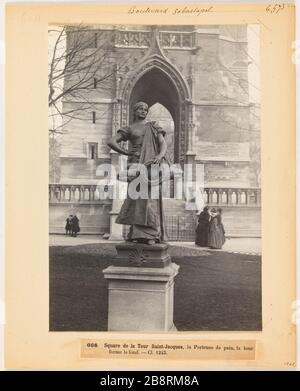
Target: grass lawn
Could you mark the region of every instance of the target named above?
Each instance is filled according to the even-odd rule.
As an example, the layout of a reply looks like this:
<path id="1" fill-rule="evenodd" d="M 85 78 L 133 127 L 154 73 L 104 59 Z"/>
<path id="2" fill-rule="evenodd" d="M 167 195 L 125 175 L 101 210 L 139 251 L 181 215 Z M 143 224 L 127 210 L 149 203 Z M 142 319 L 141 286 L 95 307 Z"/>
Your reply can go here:
<path id="1" fill-rule="evenodd" d="M 199 331 L 203 330 L 220 331 L 246 331 L 261 330 L 262 325 L 261 316 L 261 257 L 250 255 L 232 254 L 219 251 L 213 252 L 204 251 L 200 253 L 196 250 L 171 247 L 172 261 L 180 266 L 179 273 L 175 280 L 174 315 L 174 323 L 179 331 Z M 50 247 L 50 331 L 107 331 L 108 296 L 106 279 L 104 280 L 102 270 L 111 264 L 112 259 L 116 255 L 114 244 L 91 244 L 87 245 Z"/>

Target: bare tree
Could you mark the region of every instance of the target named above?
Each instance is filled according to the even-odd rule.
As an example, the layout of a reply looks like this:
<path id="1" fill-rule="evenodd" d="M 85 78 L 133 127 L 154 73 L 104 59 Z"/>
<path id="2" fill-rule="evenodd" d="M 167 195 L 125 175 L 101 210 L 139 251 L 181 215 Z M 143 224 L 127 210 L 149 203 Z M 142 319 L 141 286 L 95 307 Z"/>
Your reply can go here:
<path id="1" fill-rule="evenodd" d="M 115 80 L 114 76 L 118 69 L 122 68 L 128 60 L 123 59 L 121 64 L 117 66 L 112 65 L 112 59 L 114 55 L 114 44 L 112 37 L 111 31 L 95 30 L 81 26 L 71 27 L 65 27 L 49 30 L 49 34 L 54 38 L 49 59 L 48 89 L 49 93 L 48 99 L 50 123 L 49 130 L 52 133 L 61 132 L 67 123 L 74 119 L 82 119 L 81 113 L 86 110 L 91 109 L 96 105 L 93 99 L 94 96 L 89 93 L 92 89 L 113 90 Z M 80 101 L 80 105 L 75 105 L 70 109 L 64 109 L 62 101 Z"/>

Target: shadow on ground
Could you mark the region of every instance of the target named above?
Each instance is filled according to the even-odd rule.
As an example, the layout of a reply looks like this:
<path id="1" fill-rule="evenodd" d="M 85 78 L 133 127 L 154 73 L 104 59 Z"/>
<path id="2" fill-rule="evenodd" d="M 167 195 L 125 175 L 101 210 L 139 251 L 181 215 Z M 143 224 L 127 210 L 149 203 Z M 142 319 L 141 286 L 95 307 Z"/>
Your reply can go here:
<path id="1" fill-rule="evenodd" d="M 222 252 L 209 252 L 175 247 L 171 248 L 172 260 L 180 266 L 180 270 L 175 282 L 174 323 L 179 331 L 201 331 L 205 330 L 218 331 L 248 331 L 261 330 L 262 325 L 261 316 L 261 257 L 251 255 L 233 254 Z M 108 296 L 106 279 L 104 280 L 102 271 L 111 264 L 113 258 L 116 254 L 113 244 L 92 244 L 88 245 L 50 247 L 50 331 L 107 331 Z"/>

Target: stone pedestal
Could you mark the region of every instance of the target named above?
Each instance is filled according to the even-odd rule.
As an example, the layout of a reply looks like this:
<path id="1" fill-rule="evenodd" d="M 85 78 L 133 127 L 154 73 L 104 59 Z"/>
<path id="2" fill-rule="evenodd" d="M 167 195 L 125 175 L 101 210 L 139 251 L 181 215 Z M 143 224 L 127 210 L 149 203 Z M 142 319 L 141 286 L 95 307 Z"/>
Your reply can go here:
<path id="1" fill-rule="evenodd" d="M 108 311 L 108 331 L 165 331 L 176 330 L 173 321 L 174 279 L 178 272 L 179 266 L 171 262 L 171 258 L 168 252 L 168 244 L 164 243 L 160 244 L 151 245 L 128 242 L 124 242 L 116 245 L 117 256 L 114 260 L 113 265 L 103 271 L 105 279 L 108 279 L 108 296 L 109 300 Z"/>
<path id="2" fill-rule="evenodd" d="M 114 182 L 114 195 L 112 203 L 112 209 L 110 213 L 110 233 L 109 240 L 115 241 L 123 240 L 123 225 L 116 224 L 116 219 L 119 214 L 122 205 L 124 201 L 121 196 L 122 192 L 126 196 L 127 183 L 122 183 L 115 179 Z M 120 168 L 122 157 L 120 154 L 113 150 L 110 151 L 111 159 L 111 163 L 115 169 L 116 172 L 118 172 Z"/>
<path id="3" fill-rule="evenodd" d="M 178 272 L 179 266 L 171 262 L 168 266 L 160 268 L 110 266 L 103 271 L 105 277 L 108 281 L 109 298 L 108 319 L 108 331 L 169 331 L 176 330 L 173 323 L 174 279 Z"/>
<path id="4" fill-rule="evenodd" d="M 185 154 L 186 164 L 189 164 L 194 165 L 195 163 L 196 153 L 192 152 L 193 151 L 189 151 Z"/>

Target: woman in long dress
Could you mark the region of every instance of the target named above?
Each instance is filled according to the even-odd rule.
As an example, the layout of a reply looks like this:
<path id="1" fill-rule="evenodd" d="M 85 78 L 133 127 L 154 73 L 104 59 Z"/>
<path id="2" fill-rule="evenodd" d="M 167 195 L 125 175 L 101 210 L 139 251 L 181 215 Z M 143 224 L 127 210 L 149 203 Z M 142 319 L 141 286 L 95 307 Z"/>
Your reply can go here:
<path id="1" fill-rule="evenodd" d="M 222 223 L 222 216 L 221 218 L 222 210 L 220 214 L 219 210 L 218 213 L 215 209 L 211 209 L 211 219 L 210 223 L 209 232 L 208 246 L 213 249 L 222 249 L 222 247 L 225 242 L 225 234 L 224 227 Z"/>
<path id="2" fill-rule="evenodd" d="M 136 163 L 143 164 L 149 167 L 149 164 L 160 164 L 164 158 L 167 151 L 167 145 L 164 138 L 166 132 L 154 122 L 146 122 L 146 117 L 148 113 L 148 105 L 143 102 L 139 102 L 134 105 L 134 122 L 128 127 L 118 130 L 116 135 L 108 144 L 112 149 L 120 153 L 128 156 L 128 170 Z M 128 193 L 116 221 L 119 224 L 130 225 L 130 230 L 127 240 L 151 244 L 164 241 L 166 239 L 162 207 L 161 191 L 158 199 L 142 198 L 132 199 Z M 128 151 L 121 147 L 120 143 L 127 140 L 129 143 Z"/>
<path id="3" fill-rule="evenodd" d="M 65 232 L 66 230 L 66 235 L 70 235 L 71 234 L 72 220 L 73 216 L 72 215 L 68 215 L 70 216 L 66 219 Z"/>
<path id="4" fill-rule="evenodd" d="M 209 209 L 206 205 L 200 214 L 198 218 L 198 224 L 196 230 L 196 235 L 195 244 L 201 247 L 207 247 L 208 245 L 209 226 L 209 222 L 211 217 L 209 213 Z"/>

